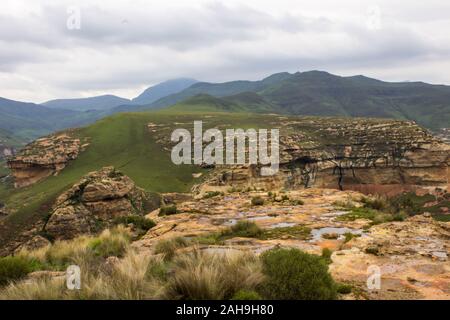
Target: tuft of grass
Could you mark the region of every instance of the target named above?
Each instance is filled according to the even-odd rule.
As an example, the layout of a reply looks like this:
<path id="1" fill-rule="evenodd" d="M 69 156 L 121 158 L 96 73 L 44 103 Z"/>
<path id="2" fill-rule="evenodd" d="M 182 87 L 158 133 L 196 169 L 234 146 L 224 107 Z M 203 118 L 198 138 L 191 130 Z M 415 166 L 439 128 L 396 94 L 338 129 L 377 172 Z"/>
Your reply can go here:
<path id="1" fill-rule="evenodd" d="M 29 258 L 22 256 L 9 256 L 0 258 L 0 286 L 3 286 L 9 283 L 9 282 L 16 281 L 25 277 L 29 273 L 38 270 L 41 266 L 38 260 Z"/>
<path id="2" fill-rule="evenodd" d="M 90 241 L 88 245 L 88 248 L 93 251 L 94 255 L 99 257 L 106 258 L 110 256 L 122 257 L 127 250 L 130 242 L 129 234 L 112 231 L 107 229 L 102 232 L 100 236 Z"/>
<path id="3" fill-rule="evenodd" d="M 81 236 L 72 240 L 66 241 L 57 241 L 49 246 L 32 251 L 24 250 L 19 253 L 20 256 L 39 261 L 42 265 L 44 269 L 59 270 L 64 270 L 69 264 L 92 264 L 100 258 L 104 258 L 111 255 L 122 256 L 126 250 L 128 250 L 131 237 L 130 231 L 121 225 L 110 230 L 105 230 L 98 237 Z"/>
<path id="4" fill-rule="evenodd" d="M 156 226 L 156 223 L 152 220 L 142 216 L 136 215 L 128 215 L 130 216 L 117 217 L 113 222 L 114 225 L 122 225 L 127 226 L 131 224 L 133 225 L 133 229 L 137 234 L 135 239 L 134 240 L 138 239 L 147 233 L 147 231 Z"/>
<path id="5" fill-rule="evenodd" d="M 223 192 L 215 191 L 210 191 L 206 193 L 203 197 L 203 199 L 207 199 L 223 195 Z"/>
<path id="6" fill-rule="evenodd" d="M 172 260 L 175 255 L 175 254 L 178 249 L 187 247 L 189 244 L 187 240 L 185 238 L 181 237 L 176 237 L 171 239 L 163 240 L 159 241 L 155 246 L 154 251 L 155 254 L 162 254 L 164 258 L 164 260 L 168 261 Z"/>
<path id="7" fill-rule="evenodd" d="M 257 257 L 251 254 L 232 251 L 219 254 L 211 254 L 203 252 L 199 250 L 194 251 L 180 256 L 175 259 L 171 277 L 168 282 L 164 296 L 167 299 L 198 300 L 211 300 L 230 299 L 234 297 L 239 290 L 254 290 L 262 282 L 261 265 Z"/>

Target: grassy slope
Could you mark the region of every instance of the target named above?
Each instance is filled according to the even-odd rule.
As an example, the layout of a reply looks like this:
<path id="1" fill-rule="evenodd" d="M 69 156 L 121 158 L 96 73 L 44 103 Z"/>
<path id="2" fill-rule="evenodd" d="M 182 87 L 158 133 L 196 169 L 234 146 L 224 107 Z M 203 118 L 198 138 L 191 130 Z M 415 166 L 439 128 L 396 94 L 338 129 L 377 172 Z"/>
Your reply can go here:
<path id="1" fill-rule="evenodd" d="M 156 143 L 154 135 L 147 130 L 146 126 L 149 122 L 170 126 L 168 133 L 175 127 L 174 123 L 186 123 L 177 127 L 191 129 L 194 120 L 205 119 L 205 127 L 212 127 L 226 123 L 231 127 L 238 126 L 242 128 L 258 127 L 258 123 L 264 125 L 264 121 L 257 120 L 254 115 L 242 113 L 220 113 L 190 112 L 190 113 L 167 110 L 156 112 L 118 114 L 101 120 L 90 126 L 72 131 L 84 141 L 87 137 L 90 144 L 87 148 L 76 160 L 71 162 L 58 176 L 54 176 L 32 186 L 16 190 L 4 184 L 0 184 L 0 199 L 10 207 L 19 209 L 5 220 L 5 226 L 0 232 L 1 236 L 8 237 L 8 231 L 17 230 L 17 227 L 30 225 L 30 222 L 45 216 L 49 212 L 50 208 L 56 197 L 87 173 L 99 169 L 104 166 L 113 165 L 134 180 L 137 185 L 149 191 L 162 192 L 179 192 L 188 191 L 195 182 L 191 174 L 202 170 L 197 167 L 187 165 L 177 166 L 170 161 L 170 152 L 163 150 L 162 146 Z M 269 120 L 269 116 L 258 116 Z"/>

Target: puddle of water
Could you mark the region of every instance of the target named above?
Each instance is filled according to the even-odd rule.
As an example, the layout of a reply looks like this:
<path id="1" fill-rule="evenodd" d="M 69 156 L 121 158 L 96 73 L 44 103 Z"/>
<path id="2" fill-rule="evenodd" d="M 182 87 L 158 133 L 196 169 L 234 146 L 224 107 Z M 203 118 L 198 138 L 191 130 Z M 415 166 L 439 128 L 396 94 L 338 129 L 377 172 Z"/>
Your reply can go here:
<path id="1" fill-rule="evenodd" d="M 351 233 L 355 235 L 362 235 L 362 232 L 363 233 L 361 229 L 352 229 L 344 227 L 336 228 L 338 227 L 324 227 L 326 228 L 314 229 L 311 232 L 313 238 L 309 241 L 313 242 L 321 240 L 323 235 L 326 234 L 337 234 L 338 236 L 337 240 L 341 240 L 344 239 L 344 234 L 347 233 Z"/>
<path id="2" fill-rule="evenodd" d="M 279 228 L 292 227 L 296 225 L 297 225 L 297 223 L 289 222 L 282 222 L 274 224 L 269 227 L 271 229 Z"/>
<path id="3" fill-rule="evenodd" d="M 236 225 L 238 220 L 236 219 L 231 219 L 227 220 L 227 221 L 223 223 L 223 225 L 228 226 L 232 226 Z"/>
<path id="4" fill-rule="evenodd" d="M 223 254 L 221 255 L 228 254 L 237 252 L 241 252 L 240 250 L 231 248 L 223 247 L 208 247 L 202 249 L 203 251 L 209 254 Z"/>
<path id="5" fill-rule="evenodd" d="M 253 221 L 264 220 L 274 218 L 266 215 L 264 216 L 258 216 L 248 217 L 248 219 L 246 220 Z"/>

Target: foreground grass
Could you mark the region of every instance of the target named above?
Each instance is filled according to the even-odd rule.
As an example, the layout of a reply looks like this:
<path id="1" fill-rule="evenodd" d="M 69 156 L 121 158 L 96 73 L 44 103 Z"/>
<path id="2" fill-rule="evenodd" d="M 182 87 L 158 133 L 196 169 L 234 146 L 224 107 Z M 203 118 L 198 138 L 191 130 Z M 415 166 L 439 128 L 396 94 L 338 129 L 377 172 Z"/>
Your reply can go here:
<path id="1" fill-rule="evenodd" d="M 322 257 L 308 254 L 295 249 L 273 249 L 258 257 L 254 253 L 232 250 L 216 253 L 210 253 L 188 243 L 180 238 L 171 239 L 157 244 L 155 255 L 139 254 L 129 246 L 130 232 L 122 226 L 106 232 L 97 237 L 82 237 L 69 241 L 61 241 L 35 251 L 23 251 L 15 257 L 9 257 L 6 264 L 25 265 L 19 276 L 3 273 L 12 277 L 0 283 L 0 299 L 173 299 L 194 300 L 211 299 L 215 300 L 232 299 L 242 300 L 251 299 L 335 299 L 337 295 L 337 286 L 328 272 L 328 265 Z M 49 273 L 25 278 L 27 273 L 38 270 L 64 270 L 70 264 L 77 264 L 81 270 L 81 290 L 70 290 L 66 288 L 64 273 L 60 276 Z M 174 253 L 167 256 L 167 252 Z"/>

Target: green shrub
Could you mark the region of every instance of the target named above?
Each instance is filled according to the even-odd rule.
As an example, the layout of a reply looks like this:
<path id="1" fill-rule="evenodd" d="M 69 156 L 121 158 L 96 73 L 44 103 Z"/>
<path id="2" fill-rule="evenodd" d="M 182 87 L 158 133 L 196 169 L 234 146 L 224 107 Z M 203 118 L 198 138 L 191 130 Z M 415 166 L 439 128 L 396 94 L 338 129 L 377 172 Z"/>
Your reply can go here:
<path id="1" fill-rule="evenodd" d="M 373 209 L 376 210 L 381 211 L 386 209 L 389 205 L 387 200 L 383 198 L 379 197 L 373 198 L 369 198 L 365 197 L 361 199 L 361 201 L 365 208 Z"/>
<path id="2" fill-rule="evenodd" d="M 333 252 L 328 248 L 324 248 L 323 247 L 321 256 L 327 264 L 331 264 L 332 263 L 331 256 Z"/>
<path id="3" fill-rule="evenodd" d="M 336 285 L 328 271 L 328 267 L 321 257 L 305 253 L 297 249 L 272 249 L 262 254 L 261 258 L 263 265 L 263 273 L 267 276 L 261 286 L 261 290 L 264 298 L 280 300 L 320 300 L 335 299 L 337 296 Z"/>
<path id="4" fill-rule="evenodd" d="M 340 294 L 350 294 L 352 291 L 352 286 L 351 286 L 347 284 L 339 283 L 337 286 L 337 292 Z"/>
<path id="5" fill-rule="evenodd" d="M 145 218 L 145 217 L 137 215 L 130 215 L 128 216 L 118 217 L 114 219 L 114 224 L 121 224 L 125 225 L 132 224 L 136 227 L 134 228 L 140 229 L 144 231 L 147 231 L 155 226 L 156 226 L 156 224 L 153 220 Z"/>
<path id="6" fill-rule="evenodd" d="M 170 206 L 165 206 L 161 207 L 159 212 L 159 216 L 172 215 L 178 213 L 176 205 L 168 205 Z"/>
<path id="7" fill-rule="evenodd" d="M 369 247 L 365 248 L 365 253 L 374 255 L 378 255 L 379 254 L 379 250 L 378 247 L 372 246 L 373 247 Z"/>
<path id="8" fill-rule="evenodd" d="M 290 198 L 286 195 L 283 195 L 281 198 L 282 201 L 288 201 L 289 199 Z"/>
<path id="9" fill-rule="evenodd" d="M 304 201 L 299 199 L 297 200 L 293 200 L 291 201 L 292 205 L 300 205 L 298 206 L 304 205 Z"/>
<path id="10" fill-rule="evenodd" d="M 257 238 L 263 235 L 263 231 L 253 222 L 252 222 L 244 220 L 243 221 L 239 221 L 233 226 L 228 230 L 223 232 L 223 236 L 244 237 L 253 238 Z"/>
<path id="11" fill-rule="evenodd" d="M 29 273 L 38 270 L 41 264 L 36 260 L 32 259 L 28 259 L 24 257 L 18 256 L 9 256 L 7 257 L 0 258 L 0 285 L 2 286 L 8 284 L 9 282 L 18 280 L 23 278 Z"/>
<path id="12" fill-rule="evenodd" d="M 345 240 L 344 238 L 344 243 L 346 243 L 352 240 L 353 238 L 360 237 L 360 235 L 357 235 L 350 232 L 348 232 L 344 234 Z"/>
<path id="13" fill-rule="evenodd" d="M 253 197 L 251 200 L 251 204 L 254 206 L 260 206 L 264 204 L 264 199 L 258 196 L 257 197 Z"/>
<path id="14" fill-rule="evenodd" d="M 223 195 L 223 193 L 218 191 L 210 191 L 206 193 L 203 197 L 205 199 L 212 198 L 218 196 Z"/>
<path id="15" fill-rule="evenodd" d="M 247 290 L 242 289 L 235 293 L 235 294 L 232 299 L 233 300 L 262 300 L 262 298 L 257 291 Z"/>

